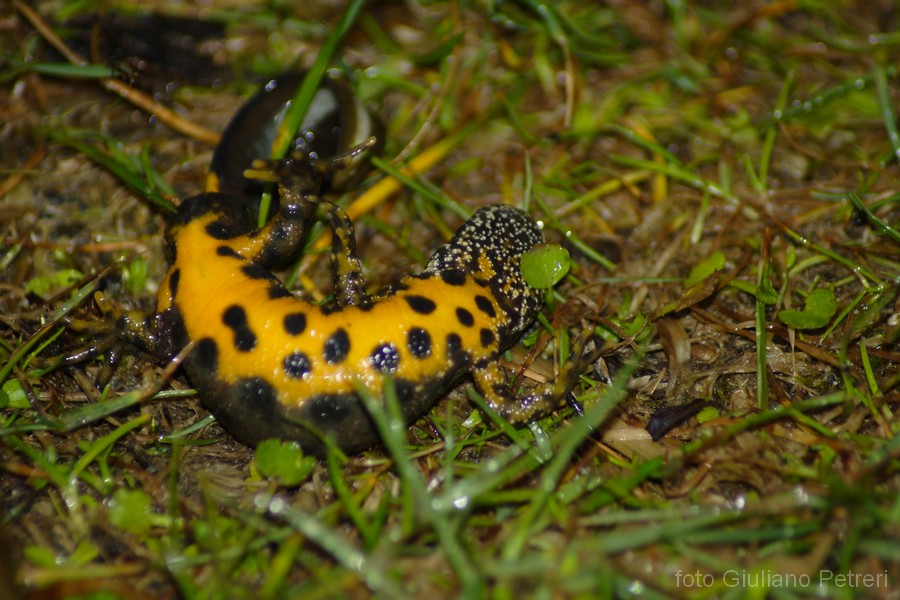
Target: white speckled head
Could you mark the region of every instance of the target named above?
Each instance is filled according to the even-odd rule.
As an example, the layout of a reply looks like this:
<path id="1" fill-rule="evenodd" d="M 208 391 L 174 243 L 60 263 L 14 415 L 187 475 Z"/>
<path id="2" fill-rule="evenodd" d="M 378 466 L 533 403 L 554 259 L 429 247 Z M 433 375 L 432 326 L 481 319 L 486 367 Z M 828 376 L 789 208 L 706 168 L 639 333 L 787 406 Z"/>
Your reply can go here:
<path id="1" fill-rule="evenodd" d="M 487 286 L 507 317 L 508 322 L 501 334 L 505 342 L 511 341 L 533 322 L 543 302 L 543 292 L 528 285 L 522 276 L 520 263 L 522 254 L 545 242 L 542 233 L 535 221 L 522 210 L 500 204 L 480 209 L 460 228 L 446 245 L 437 250 L 427 264 L 425 271 L 429 273 L 439 273 L 447 271 L 460 271 Z"/>

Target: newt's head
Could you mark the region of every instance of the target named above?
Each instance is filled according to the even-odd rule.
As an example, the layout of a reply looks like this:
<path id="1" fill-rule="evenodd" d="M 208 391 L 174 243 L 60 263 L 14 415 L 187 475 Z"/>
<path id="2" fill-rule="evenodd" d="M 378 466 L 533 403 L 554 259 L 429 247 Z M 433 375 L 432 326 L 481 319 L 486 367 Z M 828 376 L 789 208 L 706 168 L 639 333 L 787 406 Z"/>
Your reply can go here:
<path id="1" fill-rule="evenodd" d="M 446 279 L 448 273 L 458 272 L 463 276 L 468 275 L 489 288 L 507 318 L 508 323 L 502 334 L 501 347 L 519 335 L 533 322 L 543 303 L 544 292 L 528 285 L 521 272 L 521 255 L 544 242 L 542 233 L 536 222 L 524 212 L 511 206 L 495 205 L 481 208 L 459 229 L 448 243 L 436 251 L 427 264 L 425 273 L 441 274 Z"/>

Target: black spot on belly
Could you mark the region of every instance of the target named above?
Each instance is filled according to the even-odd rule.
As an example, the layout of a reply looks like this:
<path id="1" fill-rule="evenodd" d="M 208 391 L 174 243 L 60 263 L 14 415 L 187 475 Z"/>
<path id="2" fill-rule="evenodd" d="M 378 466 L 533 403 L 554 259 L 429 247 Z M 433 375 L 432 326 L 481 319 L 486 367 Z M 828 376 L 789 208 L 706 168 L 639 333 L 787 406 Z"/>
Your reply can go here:
<path id="1" fill-rule="evenodd" d="M 399 365 L 400 358 L 399 351 L 393 343 L 387 343 L 376 347 L 373 351 L 370 357 L 370 361 L 374 368 L 384 373 L 392 373 L 396 371 Z"/>
<path id="2" fill-rule="evenodd" d="M 408 284 L 403 281 L 398 281 L 389 286 L 389 294 L 387 295 L 392 295 L 400 292 L 408 290 L 410 288 L 409 284 Z"/>
<path id="3" fill-rule="evenodd" d="M 496 314 L 494 307 L 490 300 L 486 296 L 480 295 L 476 295 L 475 300 L 476 306 L 490 318 L 494 318 Z"/>
<path id="4" fill-rule="evenodd" d="M 216 373 L 218 365 L 218 348 L 216 342 L 211 338 L 207 337 L 199 340 L 196 345 L 191 355 L 191 359 L 196 365 L 197 369 L 208 373 L 213 376 Z"/>
<path id="5" fill-rule="evenodd" d="M 228 246 L 223 245 L 218 247 L 216 251 L 219 256 L 235 258 L 240 259 L 242 258 L 235 250 Z"/>
<path id="6" fill-rule="evenodd" d="M 325 360 L 330 364 L 335 364 L 339 363 L 345 359 L 350 349 L 350 340 L 348 334 L 343 328 L 340 328 L 325 341 L 323 353 Z"/>
<path id="7" fill-rule="evenodd" d="M 295 352 L 286 356 L 283 362 L 286 375 L 291 378 L 300 379 L 310 372 L 312 367 L 309 359 L 307 355 L 301 352 Z"/>
<path id="8" fill-rule="evenodd" d="M 457 362 L 463 353 L 462 345 L 462 341 L 459 335 L 455 333 L 447 334 L 446 341 L 447 355 L 452 362 Z"/>
<path id="9" fill-rule="evenodd" d="M 259 265 L 251 263 L 247 263 L 241 267 L 241 270 L 248 278 L 258 280 L 277 280 L 271 272 L 265 268 Z"/>
<path id="10" fill-rule="evenodd" d="M 342 311 L 343 308 L 339 305 L 332 303 L 330 304 L 325 304 L 320 307 L 322 314 L 327 316 L 328 315 Z"/>
<path id="11" fill-rule="evenodd" d="M 305 313 L 299 312 L 295 313 L 291 313 L 284 316 L 284 330 L 290 335 L 300 335 L 305 331 L 307 324 L 307 319 Z"/>
<path id="12" fill-rule="evenodd" d="M 424 315 L 428 315 L 435 311 L 436 307 L 435 302 L 428 298 L 418 295 L 409 295 L 404 297 L 404 298 L 411 308 L 417 313 Z"/>
<path id="13" fill-rule="evenodd" d="M 491 330 L 483 327 L 480 331 L 480 336 L 481 342 L 483 347 L 487 347 L 493 344 L 496 338 L 494 334 Z"/>
<path id="14" fill-rule="evenodd" d="M 470 327 L 474 324 L 474 317 L 470 311 L 462 307 L 458 307 L 456 310 L 456 315 L 459 321 L 463 326 Z"/>
<path id="15" fill-rule="evenodd" d="M 211 222 L 206 227 L 206 231 L 208 235 L 217 240 L 226 240 L 230 238 L 228 228 L 219 222 Z"/>
<path id="16" fill-rule="evenodd" d="M 209 223 L 206 227 L 206 231 L 209 236 L 218 240 L 229 240 L 241 235 L 241 230 L 242 228 L 233 223 L 227 223 L 219 220 Z"/>
<path id="17" fill-rule="evenodd" d="M 431 355 L 432 349 L 432 344 L 430 335 L 426 330 L 419 328 L 413 328 L 408 332 L 407 339 L 407 345 L 412 355 L 417 358 L 423 359 Z"/>
<path id="18" fill-rule="evenodd" d="M 177 295 L 177 291 L 179 286 L 180 278 L 180 269 L 176 268 L 177 269 L 173 269 L 169 277 L 169 286 L 171 294 L 173 298 Z"/>
<path id="19" fill-rule="evenodd" d="M 293 297 L 293 294 L 287 289 L 279 282 L 273 281 L 267 290 L 268 298 L 272 300 L 283 298 Z"/>
<path id="20" fill-rule="evenodd" d="M 504 398 L 508 398 L 512 396 L 510 389 L 508 385 L 504 383 L 497 383 L 492 386 L 493 391 L 496 395 Z"/>
<path id="21" fill-rule="evenodd" d="M 247 321 L 247 317 L 245 309 L 238 305 L 231 305 L 224 312 L 222 318 L 223 323 L 233 331 L 234 337 L 234 345 L 237 350 L 243 352 L 249 352 L 255 347 L 257 340 L 255 333 L 251 330 Z"/>
<path id="22" fill-rule="evenodd" d="M 440 272 L 440 276 L 443 281 L 449 285 L 456 286 L 461 286 L 465 284 L 466 280 L 466 276 L 463 271 L 455 269 L 447 269 Z"/>

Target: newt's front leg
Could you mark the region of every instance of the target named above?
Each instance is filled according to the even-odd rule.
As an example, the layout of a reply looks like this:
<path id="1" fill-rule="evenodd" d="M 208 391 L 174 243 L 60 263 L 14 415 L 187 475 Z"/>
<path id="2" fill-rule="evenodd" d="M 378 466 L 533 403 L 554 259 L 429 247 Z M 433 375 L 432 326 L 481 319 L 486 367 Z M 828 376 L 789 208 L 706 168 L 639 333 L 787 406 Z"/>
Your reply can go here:
<path id="1" fill-rule="evenodd" d="M 365 306 L 371 302 L 366 291 L 366 284 L 358 257 L 356 256 L 355 237 L 353 225 L 347 214 L 342 208 L 330 201 L 322 202 L 333 235 L 331 259 L 333 271 L 333 291 L 336 304 L 341 307 L 350 306 Z"/>
<path id="2" fill-rule="evenodd" d="M 368 297 L 360 263 L 356 255 L 354 228 L 351 220 L 343 209 L 331 201 L 318 197 L 324 179 L 352 167 L 359 156 L 375 145 L 374 137 L 345 153 L 328 159 L 313 159 L 306 155 L 297 153 L 286 159 L 254 162 L 253 168 L 247 174 L 255 178 L 278 182 L 280 205 L 278 214 L 271 224 L 272 231 L 265 234 L 267 238 L 276 237 L 265 247 L 266 254 L 256 261 L 261 264 L 268 264 L 269 253 L 276 258 L 283 257 L 286 250 L 294 251 L 298 247 L 287 245 L 295 233 L 305 234 L 305 228 L 296 232 L 290 228 L 291 223 L 307 224 L 311 221 L 318 206 L 322 206 L 333 237 L 331 259 L 333 271 L 333 290 L 335 302 L 339 307 L 368 305 L 371 301 Z M 282 247 L 274 245 L 282 236 L 285 240 Z"/>

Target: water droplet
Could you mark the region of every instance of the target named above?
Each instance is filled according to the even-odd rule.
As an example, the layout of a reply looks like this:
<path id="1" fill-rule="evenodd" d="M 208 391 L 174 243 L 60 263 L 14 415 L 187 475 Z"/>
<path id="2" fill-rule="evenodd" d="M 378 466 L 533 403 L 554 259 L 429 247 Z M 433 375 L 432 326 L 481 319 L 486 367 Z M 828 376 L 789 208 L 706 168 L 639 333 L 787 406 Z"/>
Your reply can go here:
<path id="1" fill-rule="evenodd" d="M 279 497 L 274 497 L 269 503 L 268 508 L 270 513 L 274 514 L 278 514 L 282 512 L 285 508 L 285 504 L 283 499 Z"/>
<path id="2" fill-rule="evenodd" d="M 466 496 L 460 496 L 453 499 L 453 505 L 456 509 L 461 510 L 465 509 L 469 503 L 469 498 Z"/>

